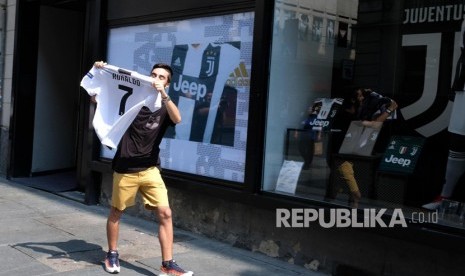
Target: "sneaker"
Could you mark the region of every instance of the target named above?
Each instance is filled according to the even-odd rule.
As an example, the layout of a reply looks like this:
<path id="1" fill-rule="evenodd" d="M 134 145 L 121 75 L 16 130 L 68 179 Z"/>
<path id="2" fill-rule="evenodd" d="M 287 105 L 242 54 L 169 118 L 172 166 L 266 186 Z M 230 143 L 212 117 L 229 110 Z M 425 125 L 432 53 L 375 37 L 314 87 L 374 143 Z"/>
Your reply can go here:
<path id="1" fill-rule="evenodd" d="M 105 269 L 107 272 L 115 274 L 120 272 L 120 268 L 119 259 L 118 260 L 119 255 L 117 251 L 108 251 L 107 255 L 104 262 L 105 264 Z"/>
<path id="2" fill-rule="evenodd" d="M 175 260 L 171 260 L 171 261 L 162 262 L 162 265 L 160 269 L 163 274 L 158 275 L 161 276 L 191 276 L 195 274 L 191 271 L 186 271 L 180 267 L 178 265 Z"/>
<path id="3" fill-rule="evenodd" d="M 440 206 L 443 200 L 448 198 L 441 196 L 437 196 L 433 201 L 433 202 L 422 205 L 423 208 L 430 210 L 435 210 L 439 209 Z"/>

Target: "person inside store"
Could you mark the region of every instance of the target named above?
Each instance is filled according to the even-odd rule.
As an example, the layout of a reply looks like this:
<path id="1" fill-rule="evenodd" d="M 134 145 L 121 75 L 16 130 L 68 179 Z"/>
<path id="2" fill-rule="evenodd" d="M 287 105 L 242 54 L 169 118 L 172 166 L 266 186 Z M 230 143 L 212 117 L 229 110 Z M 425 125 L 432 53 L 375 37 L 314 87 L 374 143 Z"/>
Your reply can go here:
<path id="1" fill-rule="evenodd" d="M 321 132 L 315 129 L 313 124 L 316 118 L 321 107 L 321 103 L 320 105 L 315 103 L 308 107 L 307 111 L 307 115 L 305 119 L 301 123 L 301 130 L 295 131 L 295 137 L 298 142 L 298 149 L 300 154 L 304 161 L 302 168 L 304 170 L 309 170 L 313 160 L 315 149 L 315 142 L 321 140 Z"/>
<path id="2" fill-rule="evenodd" d="M 368 88 L 357 88 L 348 93 L 344 99 L 342 108 L 337 112 L 330 134 L 328 141 L 328 145 L 327 162 L 329 167 L 332 168 L 335 161 L 333 155 L 338 153 L 348 129 L 352 121 L 362 121 L 364 126 L 373 127 L 381 127 L 382 123 L 391 116 L 398 106 L 396 102 L 390 98 L 384 97 Z M 348 160 L 339 160 L 336 170 L 331 173 L 336 173 L 343 183 L 345 183 L 349 190 L 349 203 L 352 208 L 357 208 L 361 199 L 361 195 L 354 170 L 354 164 Z M 343 187 L 329 183 L 326 192 L 325 198 L 328 200 L 334 200 Z"/>
<path id="3" fill-rule="evenodd" d="M 120 221 L 125 208 L 135 204 L 136 195 L 139 191 L 146 209 L 153 210 L 158 219 L 159 226 L 158 231 L 158 237 L 161 249 L 162 264 L 160 270 L 164 273 L 170 275 L 183 275 L 188 276 L 193 274 L 193 272 L 182 269 L 173 258 L 173 232 L 172 211 L 169 204 L 167 190 L 160 173 L 159 145 L 167 128 L 181 122 L 181 115 L 176 105 L 171 101 L 169 96 L 166 92 L 172 76 L 172 70 L 170 65 L 159 63 L 154 65 L 151 71 L 152 83 L 154 93 L 158 93 L 162 103 L 160 108 L 153 113 L 148 107 L 142 107 L 138 114 L 124 134 L 118 145 L 116 153 L 112 162 L 113 174 L 113 183 L 111 207 L 106 226 L 108 246 L 108 251 L 104 263 L 106 271 L 110 273 L 120 273 L 118 246 L 118 241 Z M 102 68 L 107 64 L 102 61 L 98 61 L 93 64 L 97 68 Z"/>

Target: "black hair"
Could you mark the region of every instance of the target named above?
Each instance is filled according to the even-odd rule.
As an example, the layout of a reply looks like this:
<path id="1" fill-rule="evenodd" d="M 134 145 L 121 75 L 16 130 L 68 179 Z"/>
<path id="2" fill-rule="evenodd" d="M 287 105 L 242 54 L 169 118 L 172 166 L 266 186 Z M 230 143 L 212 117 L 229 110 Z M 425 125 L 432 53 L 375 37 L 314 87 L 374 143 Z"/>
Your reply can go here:
<path id="1" fill-rule="evenodd" d="M 168 79 L 168 83 L 171 83 L 171 78 L 173 74 L 173 72 L 171 68 L 168 64 L 164 63 L 155 63 L 157 64 L 153 65 L 152 70 L 150 71 L 152 71 L 157 68 L 161 68 L 167 70 L 169 73 Z"/>
<path id="2" fill-rule="evenodd" d="M 359 111 L 359 116 L 361 120 L 371 120 L 375 119 L 374 115 L 379 111 L 388 108 L 391 102 L 390 98 L 382 95 L 370 89 L 362 89 L 362 91 L 364 98 Z"/>

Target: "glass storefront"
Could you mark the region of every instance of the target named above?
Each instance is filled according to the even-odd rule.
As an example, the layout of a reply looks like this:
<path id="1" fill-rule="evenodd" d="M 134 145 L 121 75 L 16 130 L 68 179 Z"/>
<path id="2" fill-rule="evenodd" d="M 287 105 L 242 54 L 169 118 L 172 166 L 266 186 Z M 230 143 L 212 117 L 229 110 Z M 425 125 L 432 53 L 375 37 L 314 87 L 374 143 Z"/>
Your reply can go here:
<path id="1" fill-rule="evenodd" d="M 314 155 L 309 157 L 311 169 L 306 168 L 307 164 L 303 170 L 298 168 L 305 165 L 304 159 L 299 152 L 299 142 L 306 134 L 301 128 L 301 124 L 306 118 L 315 100 L 326 98 L 331 98 L 333 86 L 342 81 L 349 82 L 352 78 L 353 65 L 355 56 L 352 47 L 352 26 L 357 23 L 357 1 L 337 1 L 338 5 L 329 5 L 323 1 L 275 1 L 272 49 L 267 118 L 266 151 L 263 189 L 267 191 L 277 190 L 283 192 L 289 192 L 297 196 L 321 198 L 330 171 L 323 151 L 328 134 L 321 132 L 313 134 L 311 145 L 300 145 L 300 151 L 310 153 L 312 147 L 321 147 Z M 278 181 L 286 177 L 279 172 L 284 172 L 287 168 L 291 174 L 294 169 L 298 169 L 294 173 L 299 175 L 294 181 L 283 181 L 278 185 Z M 334 76 L 335 72 L 342 69 L 341 65 L 345 67 L 344 75 Z M 339 3 L 345 6 L 345 8 L 339 7 Z M 313 184 L 305 186 L 304 182 Z"/>
<path id="2" fill-rule="evenodd" d="M 460 107 L 464 93 L 465 74 L 463 70 L 464 25 L 465 9 L 464 1 L 393 1 L 388 4 L 379 1 L 357 0 L 312 1 L 308 0 L 275 0 L 266 123 L 265 149 L 262 190 L 314 201 L 322 201 L 345 207 L 402 209 L 405 216 L 414 223 L 420 213 L 421 222 L 463 228 L 465 207 L 465 114 Z M 356 106 L 356 111 L 344 129 L 340 127 L 346 113 L 358 99 L 352 94 L 359 89 L 364 96 Z M 368 125 L 361 121 L 373 121 L 382 116 L 387 118 L 382 124 Z M 399 106 L 394 112 L 392 100 Z"/>

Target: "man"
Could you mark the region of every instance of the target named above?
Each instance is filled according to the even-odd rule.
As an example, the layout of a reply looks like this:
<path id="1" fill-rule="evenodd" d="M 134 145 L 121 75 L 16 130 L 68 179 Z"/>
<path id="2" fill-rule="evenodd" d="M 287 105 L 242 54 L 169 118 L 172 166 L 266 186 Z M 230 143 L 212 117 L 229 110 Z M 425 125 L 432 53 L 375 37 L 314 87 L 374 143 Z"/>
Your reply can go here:
<path id="1" fill-rule="evenodd" d="M 113 180 L 112 206 L 108 218 L 106 227 L 109 250 L 105 259 L 105 270 L 110 273 L 120 273 L 119 256 L 117 246 L 120 220 L 125 208 L 134 205 L 137 191 L 140 191 L 145 208 L 154 211 L 158 218 L 159 224 L 159 230 L 158 235 L 162 253 L 162 262 L 161 271 L 167 275 L 180 275 L 189 276 L 194 274 L 190 271 L 186 271 L 179 267 L 173 259 L 173 231 L 172 214 L 169 205 L 166 187 L 160 174 L 159 145 L 167 128 L 181 122 L 181 116 L 177 107 L 171 100 L 165 90 L 170 82 L 172 74 L 171 66 L 165 64 L 154 64 L 150 75 L 154 79 L 152 85 L 155 89 L 153 93 L 159 93 L 162 103 L 162 107 L 153 112 L 147 106 L 142 108 L 119 142 L 112 166 L 114 171 Z M 98 68 L 102 68 L 107 64 L 100 61 L 93 65 Z"/>
<path id="2" fill-rule="evenodd" d="M 339 152 L 350 125 L 353 120 L 361 120 L 364 127 L 380 128 L 383 122 L 393 115 L 398 106 L 394 100 L 383 97 L 369 89 L 357 88 L 353 92 L 348 95 L 344 101 L 341 111 L 337 113 L 337 117 L 330 136 L 328 148 L 328 163 L 331 167 L 334 162 L 332 154 Z M 361 199 L 361 195 L 357 181 L 355 177 L 354 164 L 347 160 L 339 160 L 337 166 L 337 174 L 340 178 L 348 187 L 350 192 L 349 199 L 349 203 L 352 208 L 357 208 Z M 335 187 L 331 183 L 326 190 L 326 198 L 329 200 L 335 199 L 340 187 Z"/>

